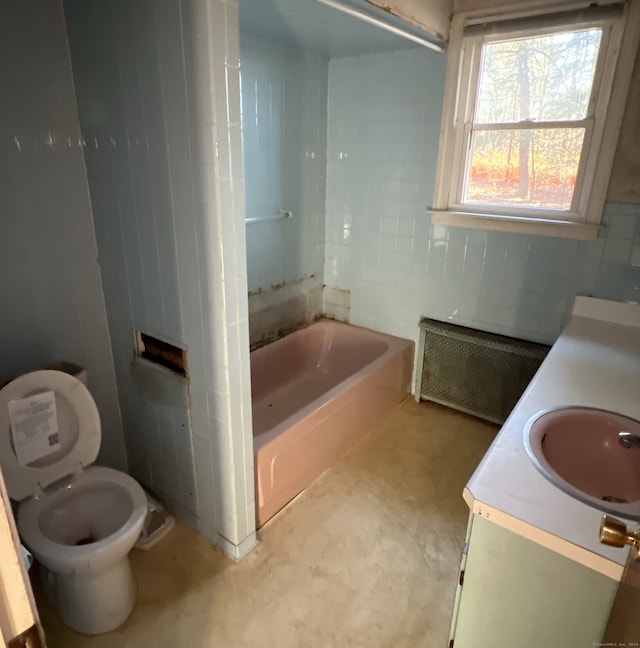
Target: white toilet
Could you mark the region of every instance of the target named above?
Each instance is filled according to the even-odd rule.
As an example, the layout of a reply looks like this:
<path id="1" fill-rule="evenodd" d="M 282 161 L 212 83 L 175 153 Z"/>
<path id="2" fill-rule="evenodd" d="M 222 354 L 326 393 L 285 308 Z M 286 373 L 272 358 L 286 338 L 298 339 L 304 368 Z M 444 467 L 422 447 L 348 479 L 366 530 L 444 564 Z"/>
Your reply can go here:
<path id="1" fill-rule="evenodd" d="M 146 496 L 140 485 L 131 477 L 113 469 L 91 466 L 98 454 L 101 440 L 100 418 L 94 399 L 84 384 L 73 376 L 59 371 L 43 370 L 19 376 L 0 390 L 0 461 L 9 496 L 20 502 L 17 517 L 17 525 L 22 540 L 39 562 L 44 589 L 63 621 L 76 631 L 88 634 L 99 634 L 115 629 L 125 621 L 134 607 L 137 591 L 128 556 L 141 531 L 147 509 Z M 10 403 L 49 391 L 55 392 L 59 450 L 20 466 L 12 435 L 9 409 Z"/>

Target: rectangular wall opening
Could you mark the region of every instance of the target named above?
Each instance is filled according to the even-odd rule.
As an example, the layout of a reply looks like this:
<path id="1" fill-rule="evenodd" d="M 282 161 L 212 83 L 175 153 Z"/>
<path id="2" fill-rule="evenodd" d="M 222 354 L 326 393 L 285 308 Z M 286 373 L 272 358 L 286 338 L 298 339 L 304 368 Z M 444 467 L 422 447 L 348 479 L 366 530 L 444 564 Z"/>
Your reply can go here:
<path id="1" fill-rule="evenodd" d="M 157 364 L 182 376 L 187 377 L 186 350 L 153 336 L 138 330 L 135 331 L 136 341 L 136 355 L 150 362 Z"/>

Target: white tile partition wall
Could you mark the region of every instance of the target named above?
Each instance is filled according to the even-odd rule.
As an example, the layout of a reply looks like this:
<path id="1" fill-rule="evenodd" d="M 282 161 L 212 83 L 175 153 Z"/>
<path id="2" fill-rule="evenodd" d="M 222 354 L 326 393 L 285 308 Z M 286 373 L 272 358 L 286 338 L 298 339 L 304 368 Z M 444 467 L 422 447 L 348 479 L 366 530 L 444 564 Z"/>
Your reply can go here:
<path id="1" fill-rule="evenodd" d="M 243 138 L 247 196 L 246 200 L 247 218 L 268 216 L 287 209 L 293 213 L 292 219 L 252 224 L 246 231 L 249 290 L 267 289 L 273 284 L 292 281 L 313 273 L 322 274 L 324 254 L 324 208 L 326 185 L 326 139 L 328 59 L 278 41 L 269 41 L 241 32 Z"/>
<path id="2" fill-rule="evenodd" d="M 25 0 L 0 3 L 0 76 L 3 84 L 0 118 L 2 133 L 0 140 L 0 207 L 2 230 L 0 237 L 0 382 L 53 361 L 67 360 L 87 368 L 90 390 L 97 401 L 102 423 L 102 443 L 97 462 L 125 471 L 127 463 L 103 291 L 101 283 L 78 117 L 61 3 L 44 0 Z"/>
<path id="3" fill-rule="evenodd" d="M 350 291 L 350 322 L 413 339 L 421 315 L 509 335 L 547 342 L 554 341 L 567 321 L 576 293 L 612 299 L 640 301 L 640 206 L 608 204 L 604 215 L 605 227 L 598 241 L 579 241 L 436 226 L 432 228 L 425 208 L 430 205 L 435 174 L 446 57 L 418 49 L 330 60 L 329 71 L 329 111 L 325 280 L 328 287 Z"/>
<path id="4" fill-rule="evenodd" d="M 417 330 L 420 286 L 425 277 L 419 266 L 427 254 L 416 241 L 428 239 L 429 225 L 423 209 L 428 204 L 435 170 L 446 57 L 421 49 L 331 59 L 329 67 L 328 151 L 325 280 L 326 286 L 350 291 L 350 319 L 352 323 L 412 338 Z"/>
<path id="5" fill-rule="evenodd" d="M 237 0 L 114 0 L 108 3 L 68 0 L 65 4 L 82 127 L 87 143 L 86 155 L 129 459 L 133 475 L 160 494 L 172 509 L 237 559 L 256 544 L 249 372 L 247 295 L 244 231 L 244 183 L 242 161 Z M 132 361 L 134 326 L 187 348 L 189 386 Z"/>
<path id="6" fill-rule="evenodd" d="M 324 256 L 328 58 L 308 52 L 284 41 L 267 40 L 244 32 L 241 25 L 242 109 L 247 218 L 264 218 L 286 210 L 292 212 L 292 218 L 247 224 L 246 235 L 249 291 L 253 292 L 249 301 L 252 340 L 268 337 L 278 330 L 312 318 L 320 313 Z M 300 309 L 292 308 L 296 303 L 294 281 L 305 302 Z"/>

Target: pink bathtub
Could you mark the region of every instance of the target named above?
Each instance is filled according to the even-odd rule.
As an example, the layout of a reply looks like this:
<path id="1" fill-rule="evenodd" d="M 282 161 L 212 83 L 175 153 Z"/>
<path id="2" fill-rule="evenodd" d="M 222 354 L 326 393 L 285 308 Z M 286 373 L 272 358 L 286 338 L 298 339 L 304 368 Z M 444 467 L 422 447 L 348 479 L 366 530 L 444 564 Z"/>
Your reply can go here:
<path id="1" fill-rule="evenodd" d="M 320 321 L 251 353 L 251 364 L 257 521 L 259 528 L 331 465 L 380 420 L 387 415 L 409 390 L 413 360 L 413 342 L 357 327 L 331 321 Z"/>

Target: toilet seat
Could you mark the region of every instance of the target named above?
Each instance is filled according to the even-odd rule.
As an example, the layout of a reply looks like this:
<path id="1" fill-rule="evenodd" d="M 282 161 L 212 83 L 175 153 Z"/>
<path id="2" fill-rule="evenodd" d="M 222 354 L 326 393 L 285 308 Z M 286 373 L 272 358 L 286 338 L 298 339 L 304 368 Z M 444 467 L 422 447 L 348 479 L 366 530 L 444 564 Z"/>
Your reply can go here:
<path id="1" fill-rule="evenodd" d="M 44 556 L 49 569 L 70 572 L 80 571 L 89 568 L 100 569 L 101 559 L 106 563 L 110 560 L 104 551 L 108 546 L 109 554 L 116 549 L 118 543 L 131 544 L 130 535 L 134 534 L 134 540 L 139 535 L 141 523 L 144 519 L 147 509 L 147 502 L 145 494 L 137 482 L 127 474 L 109 468 L 92 466 L 80 474 L 75 476 L 62 488 L 55 488 L 50 492 L 44 492 L 36 498 L 31 498 L 21 503 L 18 512 L 18 525 L 22 538 L 37 559 L 42 563 Z M 109 489 L 120 489 L 130 497 L 132 507 L 126 518 L 125 522 L 110 534 L 87 545 L 63 544 L 52 539 L 43 531 L 40 523 L 42 514 L 53 507 L 64 505 L 65 499 L 92 488 L 92 486 L 102 486 Z M 97 510 L 96 515 L 104 515 L 104 510 Z"/>
<path id="2" fill-rule="evenodd" d="M 76 378 L 63 372 L 52 370 L 41 370 L 22 375 L 5 385 L 0 391 L 0 459 L 9 497 L 19 501 L 25 500 L 55 482 L 91 465 L 97 457 L 101 441 L 100 417 L 95 401 L 86 386 Z M 20 465 L 13 447 L 8 407 L 10 401 L 20 399 L 48 390 L 55 392 L 58 418 L 58 431 L 61 447 L 53 453 L 27 465 Z"/>

